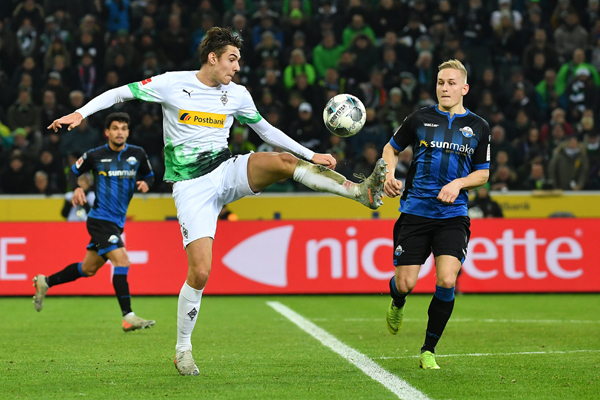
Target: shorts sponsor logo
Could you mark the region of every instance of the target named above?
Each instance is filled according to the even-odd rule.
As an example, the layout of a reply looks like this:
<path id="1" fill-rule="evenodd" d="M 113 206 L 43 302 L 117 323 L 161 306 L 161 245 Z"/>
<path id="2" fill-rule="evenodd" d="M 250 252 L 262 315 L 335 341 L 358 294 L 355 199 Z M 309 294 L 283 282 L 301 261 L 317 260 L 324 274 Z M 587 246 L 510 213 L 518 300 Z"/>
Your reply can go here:
<path id="1" fill-rule="evenodd" d="M 394 256 L 400 256 L 404 251 L 401 245 L 398 245 L 395 250 L 394 252 Z"/>
<path id="2" fill-rule="evenodd" d="M 111 244 L 115 244 L 118 243 L 119 239 L 120 238 L 116 235 L 111 235 L 108 240 L 108 242 L 113 243 Z"/>
<path id="3" fill-rule="evenodd" d="M 184 124 L 201 126 L 217 128 L 223 128 L 225 124 L 226 115 L 222 114 L 210 113 L 199 112 L 184 110 L 179 110 L 179 122 Z"/>

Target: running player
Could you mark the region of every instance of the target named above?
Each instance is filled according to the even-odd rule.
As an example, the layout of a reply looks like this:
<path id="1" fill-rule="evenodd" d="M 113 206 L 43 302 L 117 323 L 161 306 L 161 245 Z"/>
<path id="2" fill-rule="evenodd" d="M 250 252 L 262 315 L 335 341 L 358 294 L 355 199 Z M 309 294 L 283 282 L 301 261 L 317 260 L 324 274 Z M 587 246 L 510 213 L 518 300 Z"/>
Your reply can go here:
<path id="1" fill-rule="evenodd" d="M 87 202 L 84 190 L 78 185 L 78 177 L 91 169 L 96 183 L 96 200 L 89 213 L 86 224 L 91 238 L 84 261 L 71 264 L 60 271 L 47 277 L 40 274 L 33 279 L 35 289 L 34 304 L 36 310 L 41 311 L 44 299 L 49 288 L 56 285 L 73 281 L 79 278 L 93 276 L 109 259 L 114 266 L 113 277 L 113 285 L 123 316 L 122 328 L 126 332 L 153 326 L 155 321 L 141 318 L 132 312 L 129 288 L 127 278 L 130 262 L 121 237 L 124 227 L 127 209 L 133 194 L 137 190 L 145 194 L 154 181 L 154 175 L 144 150 L 140 147 L 127 144 L 130 118 L 127 113 L 112 113 L 105 118 L 105 133 L 109 139 L 107 144 L 84 153 L 71 168 L 68 175 L 70 185 L 74 190 L 72 202 L 74 207 L 83 205 Z"/>
<path id="2" fill-rule="evenodd" d="M 459 60 L 449 60 L 439 66 L 436 91 L 439 104 L 418 110 L 407 117 L 384 148 L 383 157 L 390 166 L 389 170 L 394 172 L 400 152 L 410 145 L 414 153 L 403 193 L 401 182 L 394 179 L 393 172 L 388 172 L 384 190 L 387 196 L 395 197 L 401 194 L 400 207 L 401 215 L 394 227 L 394 254 L 395 276 L 390 279 L 390 293 L 392 298 L 387 313 L 387 325 L 390 332 L 395 335 L 401 329 L 406 298 L 416 284 L 420 268 L 432 251 L 435 259 L 437 281 L 434 295 L 429 307 L 425 342 L 421 349 L 420 367 L 426 369 L 439 369 L 434 356 L 436 346 L 452 313 L 454 302 L 454 289 L 457 275 L 466 256 L 470 234 L 470 221 L 467 215 L 468 189 L 483 185 L 488 180 L 490 155 L 490 130 L 486 121 L 463 107 L 463 97 L 468 93 L 467 71 Z"/>
<path id="3" fill-rule="evenodd" d="M 317 154 L 294 141 L 262 118 L 246 88 L 231 81 L 239 68 L 241 38 L 229 28 L 214 27 L 209 30 L 199 49 L 202 68 L 198 71 L 170 72 L 105 92 L 74 113 L 54 121 L 48 128 L 56 130 L 64 125 L 71 129 L 79 124 L 83 118 L 119 102 L 135 99 L 160 103 L 163 107 L 165 151 L 165 180 L 174 181 L 173 194 L 188 261 L 188 275 L 179 295 L 178 310 L 178 326 L 175 365 L 181 375 L 198 375 L 199 371 L 192 356 L 191 336 L 200 307 L 202 294 L 211 269 L 212 247 L 219 212 L 224 205 L 248 195 L 254 195 L 281 179 L 291 178 L 315 190 L 333 193 L 355 200 L 373 209 L 378 208 L 382 203 L 385 162 L 381 159 L 370 177 L 359 184 L 352 183 L 333 171 L 337 161 L 329 154 Z M 254 153 L 232 157 L 227 141 L 234 118 L 255 130 L 263 140 L 313 162 L 301 160 L 289 153 Z"/>

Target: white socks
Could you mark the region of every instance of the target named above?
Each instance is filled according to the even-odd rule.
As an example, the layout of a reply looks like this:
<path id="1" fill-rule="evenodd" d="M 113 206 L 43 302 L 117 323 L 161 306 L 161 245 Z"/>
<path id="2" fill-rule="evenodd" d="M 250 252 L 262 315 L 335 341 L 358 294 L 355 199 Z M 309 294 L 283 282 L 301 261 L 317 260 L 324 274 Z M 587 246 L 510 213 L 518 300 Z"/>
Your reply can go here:
<path id="1" fill-rule="evenodd" d="M 181 289 L 179 296 L 177 316 L 177 339 L 176 352 L 186 351 L 192 349 L 191 339 L 191 335 L 195 326 L 200 308 L 202 294 L 203 290 L 194 289 L 185 282 Z"/>
<path id="2" fill-rule="evenodd" d="M 303 160 L 299 160 L 293 175 L 294 180 L 316 191 L 332 193 L 351 199 L 356 200 L 358 192 L 358 185 L 348 180 L 340 174 L 323 166 L 310 163 Z"/>

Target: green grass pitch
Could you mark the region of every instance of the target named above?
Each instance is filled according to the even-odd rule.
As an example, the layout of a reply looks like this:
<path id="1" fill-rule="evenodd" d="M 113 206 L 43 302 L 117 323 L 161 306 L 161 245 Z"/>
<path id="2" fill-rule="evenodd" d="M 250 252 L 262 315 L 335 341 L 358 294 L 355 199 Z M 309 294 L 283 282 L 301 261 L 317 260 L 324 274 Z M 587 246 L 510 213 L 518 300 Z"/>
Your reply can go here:
<path id="1" fill-rule="evenodd" d="M 431 399 L 600 399 L 600 297 L 597 293 L 576 295 L 463 295 L 457 297 L 454 313 L 436 350 L 440 371 L 425 371 L 418 368 L 418 354 L 424 338 L 429 295 L 411 295 L 408 299 L 403 330 L 396 336 L 388 334 L 384 318 L 389 296 L 205 296 L 193 336 L 194 354 L 201 375 L 194 377 L 180 377 L 173 365 L 176 325 L 177 297 L 133 297 L 133 307 L 137 314 L 158 321 L 152 329 L 124 334 L 117 302 L 113 297 L 47 297 L 42 313 L 35 312 L 30 298 L 0 298 L 0 399 L 144 399 L 159 398 L 204 399 L 394 399 L 398 396 L 275 311 L 267 302 L 279 302 L 332 335 L 341 342 L 368 357 L 388 372 L 405 381 Z"/>

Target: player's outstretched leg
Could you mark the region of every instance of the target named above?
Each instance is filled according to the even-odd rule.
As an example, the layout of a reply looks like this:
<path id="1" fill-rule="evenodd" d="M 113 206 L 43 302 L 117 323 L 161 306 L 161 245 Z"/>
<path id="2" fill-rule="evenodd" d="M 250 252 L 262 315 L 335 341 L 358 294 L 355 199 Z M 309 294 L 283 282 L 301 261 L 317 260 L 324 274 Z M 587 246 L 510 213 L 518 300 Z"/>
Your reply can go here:
<path id="1" fill-rule="evenodd" d="M 33 301 L 35 309 L 39 312 L 43 306 L 43 302 L 49 287 L 46 280 L 46 276 L 41 274 L 37 274 L 33 279 L 33 285 L 35 289 L 35 294 L 33 297 Z"/>
<path id="2" fill-rule="evenodd" d="M 33 300 L 34 306 L 37 311 L 41 311 L 46 294 L 49 288 L 56 285 L 71 282 L 87 275 L 82 270 L 82 263 L 72 263 L 60 271 L 47 277 L 41 274 L 36 275 L 33 279 L 33 285 L 36 291 Z"/>
<path id="3" fill-rule="evenodd" d="M 310 163 L 303 160 L 299 160 L 293 174 L 293 179 L 316 191 L 333 193 L 357 201 L 366 206 L 372 209 L 378 209 L 383 203 L 383 188 L 385 181 L 387 169 L 386 168 L 387 164 L 383 159 L 379 159 L 371 175 L 359 184 L 346 180 L 342 175 L 323 166 Z"/>

